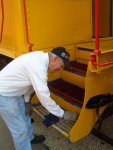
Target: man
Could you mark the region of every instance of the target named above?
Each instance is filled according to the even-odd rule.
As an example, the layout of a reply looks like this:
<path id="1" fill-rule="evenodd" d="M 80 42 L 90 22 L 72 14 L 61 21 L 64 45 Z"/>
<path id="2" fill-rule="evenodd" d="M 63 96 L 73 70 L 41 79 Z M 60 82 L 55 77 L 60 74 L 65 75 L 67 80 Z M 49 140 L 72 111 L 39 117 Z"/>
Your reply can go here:
<path id="1" fill-rule="evenodd" d="M 44 138 L 43 136 L 34 136 L 33 133 L 31 124 L 31 120 L 29 116 L 25 114 L 25 106 L 24 101 L 25 103 L 29 102 L 31 94 L 35 91 L 35 92 L 39 99 L 43 107 L 44 107 L 51 113 L 56 116 L 61 117 L 65 116 L 64 110 L 61 109 L 55 102 L 55 101 L 50 98 L 50 92 L 47 85 L 47 73 L 48 71 L 52 72 L 59 71 L 63 69 L 64 65 L 68 65 L 69 67 L 69 55 L 65 48 L 61 47 L 57 47 L 52 50 L 51 53 L 45 53 L 41 51 L 37 51 L 26 54 L 19 57 L 14 60 L 8 64 L 5 68 L 1 70 L 0 75 L 0 113 L 3 118 L 5 121 L 12 135 L 16 150 L 31 150 L 31 141 L 37 141 L 36 139 L 42 140 L 43 142 Z"/>

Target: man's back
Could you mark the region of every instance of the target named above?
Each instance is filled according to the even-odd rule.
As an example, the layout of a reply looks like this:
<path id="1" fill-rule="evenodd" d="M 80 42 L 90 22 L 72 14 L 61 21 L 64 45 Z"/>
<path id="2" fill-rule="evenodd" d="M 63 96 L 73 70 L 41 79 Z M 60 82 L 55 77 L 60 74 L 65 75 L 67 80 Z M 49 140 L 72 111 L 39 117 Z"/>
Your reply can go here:
<path id="1" fill-rule="evenodd" d="M 34 52 L 27 54 L 21 56 L 17 58 L 8 64 L 5 68 L 1 70 L 0 75 L 0 94 L 6 96 L 19 96 L 25 94 L 30 88 L 31 90 L 32 85 L 30 77 L 30 74 L 32 77 L 32 72 L 38 71 L 39 74 L 43 72 L 41 71 L 44 70 L 43 73 L 46 73 L 47 71 L 46 65 L 48 62 L 48 55 L 49 54 L 38 51 L 40 52 Z"/>

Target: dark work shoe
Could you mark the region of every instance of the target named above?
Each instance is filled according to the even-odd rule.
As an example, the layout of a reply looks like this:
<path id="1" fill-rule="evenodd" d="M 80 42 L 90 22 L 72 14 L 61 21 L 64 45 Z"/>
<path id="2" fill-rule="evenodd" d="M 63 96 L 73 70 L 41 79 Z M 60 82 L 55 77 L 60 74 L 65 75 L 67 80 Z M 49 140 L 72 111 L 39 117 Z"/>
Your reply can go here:
<path id="1" fill-rule="evenodd" d="M 35 135 L 34 134 L 34 138 L 31 142 L 31 144 L 37 144 L 41 143 L 45 141 L 45 137 L 42 135 L 37 135 L 39 136 Z"/>
<path id="2" fill-rule="evenodd" d="M 31 119 L 31 123 L 34 123 L 35 120 L 32 118 Z"/>

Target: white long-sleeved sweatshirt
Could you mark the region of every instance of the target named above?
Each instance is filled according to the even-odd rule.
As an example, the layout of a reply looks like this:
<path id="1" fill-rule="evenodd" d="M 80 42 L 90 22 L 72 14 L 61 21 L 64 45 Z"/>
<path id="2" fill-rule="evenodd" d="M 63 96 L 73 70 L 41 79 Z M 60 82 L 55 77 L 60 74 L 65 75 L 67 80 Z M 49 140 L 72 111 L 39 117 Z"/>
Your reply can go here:
<path id="1" fill-rule="evenodd" d="M 25 102 L 28 102 L 30 98 L 30 96 L 33 92 L 35 90 L 37 97 L 38 95 L 39 100 L 44 107 L 51 113 L 57 116 L 62 117 L 64 113 L 64 112 L 55 102 L 55 101 L 50 98 L 50 92 L 47 85 L 47 76 L 49 60 L 48 53 L 45 53 L 41 51 L 35 51 L 21 56 L 17 58 L 10 63 L 3 69 L 0 72 L 0 95 L 5 96 L 19 96 L 24 95 Z"/>

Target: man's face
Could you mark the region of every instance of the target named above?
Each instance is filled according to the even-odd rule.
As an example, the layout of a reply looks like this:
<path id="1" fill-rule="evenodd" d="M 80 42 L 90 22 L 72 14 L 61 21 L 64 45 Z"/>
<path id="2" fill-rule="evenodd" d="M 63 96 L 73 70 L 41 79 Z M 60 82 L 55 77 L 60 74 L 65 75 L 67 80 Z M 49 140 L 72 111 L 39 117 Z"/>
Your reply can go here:
<path id="1" fill-rule="evenodd" d="M 49 71 L 52 72 L 61 71 L 64 67 L 64 63 L 62 59 L 60 57 L 56 56 L 57 57 L 53 57 L 50 61 L 49 66 Z"/>

